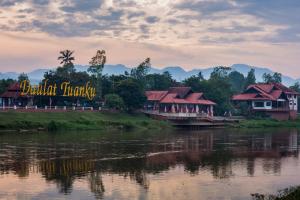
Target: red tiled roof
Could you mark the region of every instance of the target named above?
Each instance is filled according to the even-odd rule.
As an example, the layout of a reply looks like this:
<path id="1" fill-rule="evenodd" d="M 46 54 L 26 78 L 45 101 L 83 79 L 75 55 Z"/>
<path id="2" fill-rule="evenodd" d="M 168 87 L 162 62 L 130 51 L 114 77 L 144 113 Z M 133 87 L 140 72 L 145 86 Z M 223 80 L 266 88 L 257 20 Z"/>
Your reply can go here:
<path id="1" fill-rule="evenodd" d="M 193 93 L 190 87 L 173 87 L 166 91 L 146 91 L 147 100 L 150 101 L 158 101 L 161 103 L 165 103 L 184 104 L 193 104 L 212 105 L 216 105 L 215 103 L 209 100 L 204 99 L 203 97 L 203 93 Z"/>
<path id="2" fill-rule="evenodd" d="M 187 101 L 191 101 L 198 100 L 201 98 L 202 98 L 203 94 L 204 93 L 193 93 L 189 94 L 186 98 Z"/>
<path id="3" fill-rule="evenodd" d="M 13 83 L 7 88 L 7 91 L 19 91 L 20 89 L 20 84 L 17 82 Z"/>
<path id="4" fill-rule="evenodd" d="M 270 100 L 268 99 L 270 98 L 266 97 L 260 95 L 260 97 L 256 97 L 259 95 L 255 93 L 244 93 L 246 94 L 242 94 L 234 95 L 232 98 L 232 100 L 241 100 L 239 101 L 248 100 Z"/>
<path id="5" fill-rule="evenodd" d="M 273 90 L 270 94 L 274 99 L 278 99 L 281 95 L 283 91 L 281 90 Z"/>
<path id="6" fill-rule="evenodd" d="M 193 95 L 189 98 L 191 99 L 185 98 L 187 99 L 179 98 L 178 99 L 178 95 L 174 93 L 169 93 L 159 102 L 162 103 L 166 103 L 183 104 L 194 104 L 211 105 L 216 105 L 215 103 L 209 100 L 194 98 L 197 97 L 202 96 L 202 93 L 192 93 Z M 190 93 L 189 97 L 191 95 Z"/>
<path id="7" fill-rule="evenodd" d="M 300 94 L 289 88 L 288 88 L 280 83 L 268 83 L 270 84 L 262 83 L 258 83 L 260 84 L 255 84 L 249 85 L 245 93 L 236 95 L 235 94 L 232 98 L 232 100 L 242 100 L 240 101 L 247 100 L 268 100 L 275 101 L 280 97 L 282 93 L 295 94 Z M 246 93 L 249 92 L 250 89 L 253 89 L 257 91 L 257 93 Z"/>
<path id="8" fill-rule="evenodd" d="M 158 101 L 162 99 L 168 92 L 169 91 L 146 91 L 146 94 L 147 100 L 152 101 Z"/>
<path id="9" fill-rule="evenodd" d="M 178 94 L 181 98 L 184 98 L 190 91 L 191 93 L 191 87 L 170 87 L 168 92 L 170 93 L 174 93 Z"/>
<path id="10" fill-rule="evenodd" d="M 273 83 L 275 87 L 281 90 L 286 93 L 294 94 L 298 94 L 299 96 L 299 93 L 295 91 L 294 90 L 289 88 L 285 86 L 280 83 Z"/>
<path id="11" fill-rule="evenodd" d="M 19 92 L 9 91 L 8 91 L 4 92 L 4 93 L 0 95 L 0 97 L 5 98 L 16 98 L 20 97 Z"/>
<path id="12" fill-rule="evenodd" d="M 0 95 L 0 97 L 9 98 L 14 98 L 23 97 L 27 98 L 31 96 L 27 95 L 22 96 L 24 95 L 21 96 L 20 93 L 20 84 L 17 82 L 13 83 L 12 83 L 3 94 Z"/>

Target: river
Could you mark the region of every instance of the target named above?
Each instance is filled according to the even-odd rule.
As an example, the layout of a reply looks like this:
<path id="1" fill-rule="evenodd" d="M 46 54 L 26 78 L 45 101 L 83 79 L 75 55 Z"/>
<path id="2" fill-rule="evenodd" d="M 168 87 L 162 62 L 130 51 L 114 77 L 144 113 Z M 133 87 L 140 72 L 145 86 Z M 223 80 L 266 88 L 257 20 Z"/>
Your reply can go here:
<path id="1" fill-rule="evenodd" d="M 300 185 L 300 167 L 299 152 L 300 132 L 295 129 L 260 129 L 256 130 L 218 129 L 195 131 L 129 132 L 72 132 L 50 133 L 0 133 L 0 199 L 162 199 L 166 200 L 181 199 L 187 200 L 200 199 L 206 200 L 251 199 L 251 193 L 257 193 L 270 194 L 286 187 Z"/>

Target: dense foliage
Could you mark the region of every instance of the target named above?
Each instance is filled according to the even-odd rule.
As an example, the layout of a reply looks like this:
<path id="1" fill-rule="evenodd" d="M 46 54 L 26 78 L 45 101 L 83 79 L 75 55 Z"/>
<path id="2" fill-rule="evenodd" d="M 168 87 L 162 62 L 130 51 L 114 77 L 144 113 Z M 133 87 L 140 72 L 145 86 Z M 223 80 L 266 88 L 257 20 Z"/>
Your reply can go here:
<path id="1" fill-rule="evenodd" d="M 69 81 L 73 85 L 83 85 L 89 81 L 91 82 L 92 86 L 96 88 L 96 99 L 91 101 L 81 97 L 62 97 L 60 93 L 54 97 L 36 97 L 34 104 L 39 106 L 48 105 L 50 101 L 52 105 L 65 106 L 77 105 L 94 106 L 101 106 L 104 102 L 108 108 L 125 110 L 130 112 L 141 108 L 146 101 L 145 90 L 166 90 L 170 87 L 179 86 L 190 86 L 194 92 L 203 92 L 206 98 L 211 100 L 217 103 L 215 110 L 216 114 L 220 115 L 233 110 L 231 99 L 232 95 L 240 93 L 246 89 L 250 85 L 256 83 L 255 70 L 251 68 L 246 77 L 242 74 L 227 67 L 221 66 L 215 67 L 209 79 L 204 79 L 201 73 L 192 76 L 180 82 L 175 81 L 169 72 L 149 74 L 151 63 L 150 58 L 147 58 L 136 67 L 129 72 L 119 75 L 102 75 L 102 71 L 106 60 L 105 50 L 98 50 L 95 56 L 91 58 L 87 72 L 77 72 L 74 66 L 74 51 L 69 50 L 65 50 L 60 52 L 58 59 L 62 65 L 54 70 L 49 71 L 44 74 L 44 78 L 50 83 L 55 83 L 58 85 L 65 81 Z M 265 83 L 276 82 L 281 82 L 282 78 L 280 73 L 264 74 L 263 79 Z M 0 93 L 4 93 L 5 89 L 15 80 L 7 79 L 9 80 L 0 80 Z M 18 77 L 18 81 L 28 79 L 27 75 L 23 73 Z M 290 88 L 300 92 L 300 85 L 297 83 Z"/>

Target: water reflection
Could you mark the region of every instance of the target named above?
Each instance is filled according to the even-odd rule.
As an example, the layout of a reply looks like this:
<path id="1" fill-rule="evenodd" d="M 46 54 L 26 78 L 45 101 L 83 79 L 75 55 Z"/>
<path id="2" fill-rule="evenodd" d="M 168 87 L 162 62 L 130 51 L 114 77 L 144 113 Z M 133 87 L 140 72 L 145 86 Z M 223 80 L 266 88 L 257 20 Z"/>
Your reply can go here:
<path id="1" fill-rule="evenodd" d="M 266 175 L 281 176 L 282 165 L 289 167 L 289 162 L 285 158 L 295 158 L 297 162 L 296 169 L 298 168 L 299 144 L 298 130 L 247 130 L 242 131 L 232 130 L 206 130 L 195 132 L 186 132 L 145 134 L 117 133 L 75 133 L 16 135 L 11 133 L 0 135 L 0 186 L 5 184 L 5 175 L 17 175 L 21 181 L 25 178 L 31 179 L 31 174 L 41 175 L 41 180 L 45 180 L 49 184 L 56 184 L 58 193 L 71 195 L 75 182 L 84 179 L 84 184 L 94 196 L 93 198 L 105 198 L 107 188 L 113 184 L 121 190 L 128 179 L 140 186 L 139 195 L 135 199 L 144 198 L 152 192 L 150 186 L 157 183 L 156 179 L 172 180 L 179 181 L 171 174 L 175 173 L 184 174 L 184 181 L 192 181 L 192 177 L 196 177 L 199 182 L 204 172 L 215 181 L 220 180 L 216 186 L 224 184 L 224 180 L 230 181 L 244 176 L 251 177 L 262 177 Z M 103 181 L 111 175 L 117 175 L 123 177 L 124 181 Z M 8 194 L 0 188 L 0 197 Z M 198 192 L 191 196 L 197 200 Z M 291 172 L 300 178 L 299 172 Z M 177 170 L 182 166 L 184 171 Z M 192 187 L 188 192 L 193 193 Z M 245 191 L 245 196 L 250 195 Z M 172 199 L 172 195 L 166 197 Z M 214 188 L 213 183 L 210 188 Z"/>

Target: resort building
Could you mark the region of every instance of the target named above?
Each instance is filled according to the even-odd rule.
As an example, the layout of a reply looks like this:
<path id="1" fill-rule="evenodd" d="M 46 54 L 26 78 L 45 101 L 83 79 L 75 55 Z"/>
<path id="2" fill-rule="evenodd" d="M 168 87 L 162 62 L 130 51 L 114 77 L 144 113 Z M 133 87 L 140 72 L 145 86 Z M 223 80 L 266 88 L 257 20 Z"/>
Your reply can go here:
<path id="1" fill-rule="evenodd" d="M 27 95 L 23 96 L 20 95 L 20 86 L 18 82 L 14 82 L 16 83 L 11 84 L 4 93 L 0 95 L 0 105 L 3 107 L 23 106 L 31 106 L 33 103 L 33 97 Z"/>
<path id="2" fill-rule="evenodd" d="M 240 105 L 241 102 L 245 102 L 248 106 L 248 111 L 251 113 L 262 113 L 267 115 L 274 119 L 281 120 L 295 119 L 297 116 L 298 104 L 297 102 L 299 93 L 279 83 L 270 83 L 266 84 L 264 83 L 262 84 L 254 84 L 249 86 L 242 94 L 234 95 L 232 99 L 236 105 Z"/>
<path id="3" fill-rule="evenodd" d="M 194 93 L 190 87 L 172 87 L 165 91 L 146 91 L 147 102 L 144 107 L 145 110 L 151 112 L 156 113 L 160 113 L 181 114 L 182 116 L 188 114 L 188 115 L 192 114 L 196 115 L 201 114 L 209 116 L 214 116 L 214 110 L 213 106 L 217 104 L 211 101 L 206 99 L 202 93 Z"/>

